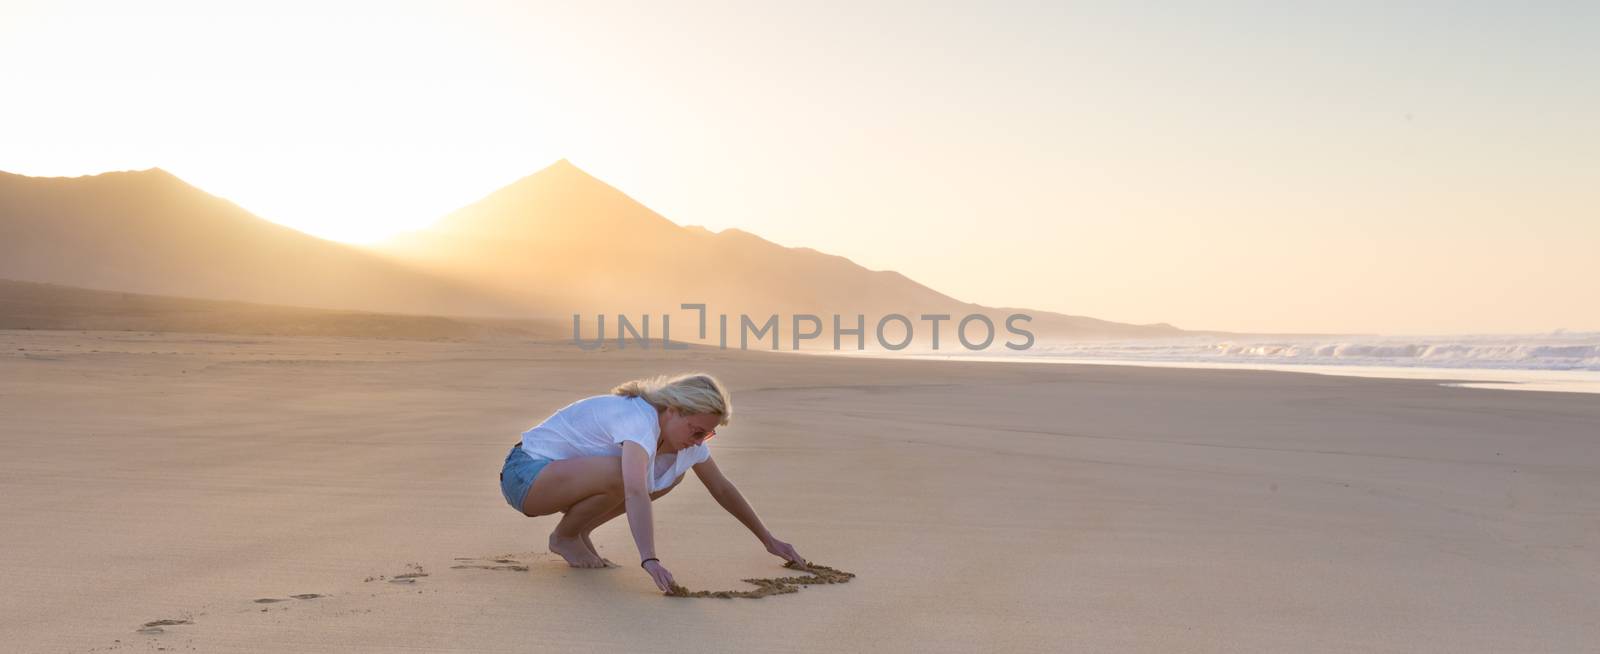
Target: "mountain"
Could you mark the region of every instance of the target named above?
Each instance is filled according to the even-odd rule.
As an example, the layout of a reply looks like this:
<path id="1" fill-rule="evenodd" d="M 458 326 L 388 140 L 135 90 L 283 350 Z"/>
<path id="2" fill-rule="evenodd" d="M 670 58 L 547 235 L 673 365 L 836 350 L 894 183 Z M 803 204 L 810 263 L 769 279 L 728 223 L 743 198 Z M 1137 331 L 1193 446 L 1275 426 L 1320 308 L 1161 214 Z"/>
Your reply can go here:
<path id="1" fill-rule="evenodd" d="M 779 314 L 783 339 L 788 339 L 791 315 L 816 314 L 824 321 L 823 338 L 831 344 L 831 316 L 840 313 L 845 327 L 853 326 L 855 313 L 865 314 L 870 344 L 877 319 L 892 312 L 907 315 L 924 332 L 932 328 L 917 319 L 922 314 L 948 314 L 957 319 L 975 313 L 990 317 L 997 329 L 996 344 L 1007 340 L 1005 317 L 1013 313 L 1028 313 L 1033 322 L 1020 325 L 1043 338 L 1124 338 L 1172 336 L 1183 332 L 1168 325 L 1129 325 L 1057 313 L 990 307 L 959 301 L 892 271 L 871 271 L 847 259 L 806 248 L 783 247 L 737 228 L 714 232 L 702 228 L 680 226 L 563 159 L 449 215 L 425 229 L 402 234 L 380 244 L 377 250 L 440 275 L 454 278 L 555 307 L 554 313 L 607 314 L 672 313 L 679 326 L 681 303 L 706 303 L 714 333 L 717 313 L 730 315 L 730 333 L 737 335 L 738 314 L 748 314 L 759 324 L 770 314 Z M 955 345 L 952 322 L 943 324 L 941 342 Z M 673 339 L 686 338 L 687 328 L 677 327 Z M 886 332 L 895 341 L 900 332 Z"/>
<path id="2" fill-rule="evenodd" d="M 320 239 L 267 221 L 158 169 L 70 178 L 38 178 L 0 173 L 0 278 L 125 292 L 302 307 L 413 314 L 519 318 L 609 315 L 614 336 L 617 314 L 657 316 L 652 337 L 661 336 L 661 313 L 674 315 L 673 340 L 692 341 L 698 313 L 679 309 L 682 303 L 705 303 L 709 320 L 706 342 L 716 342 L 718 314 L 729 316 L 729 344 L 738 344 L 741 313 L 760 324 L 776 313 L 781 347 L 788 350 L 795 315 L 819 316 L 823 334 L 810 343 L 831 345 L 833 314 L 851 328 L 856 314 L 865 314 L 866 342 L 874 344 L 877 319 L 894 312 L 909 317 L 922 344 L 932 330 L 921 314 L 951 315 L 940 328 L 943 347 L 957 347 L 953 323 L 971 314 L 984 314 L 996 327 L 995 344 L 1016 340 L 1005 330 L 1008 315 L 1026 312 L 1033 321 L 1020 325 L 1041 340 L 1158 337 L 1186 333 L 1167 325 L 1127 325 L 1078 316 L 974 304 L 956 300 L 892 271 L 871 271 L 843 257 L 779 245 L 735 228 L 717 232 L 678 225 L 563 160 L 452 213 L 426 229 L 397 236 L 379 247 L 365 249 Z M 899 327 L 888 328 L 885 338 L 899 341 Z"/>
<path id="3" fill-rule="evenodd" d="M 511 302 L 470 285 L 433 277 L 355 247 L 313 237 L 257 217 L 229 202 L 206 193 L 159 169 L 69 178 L 36 178 L 0 172 L 0 278 L 142 293 L 327 308 L 430 314 L 511 316 L 519 313 Z"/>

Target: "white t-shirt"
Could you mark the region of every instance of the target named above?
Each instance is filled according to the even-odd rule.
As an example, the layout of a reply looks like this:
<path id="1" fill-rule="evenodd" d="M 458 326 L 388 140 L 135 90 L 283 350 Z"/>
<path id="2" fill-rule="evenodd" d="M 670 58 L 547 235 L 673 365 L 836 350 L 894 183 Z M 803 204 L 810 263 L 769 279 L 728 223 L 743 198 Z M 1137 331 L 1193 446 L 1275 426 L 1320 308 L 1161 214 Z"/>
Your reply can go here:
<path id="1" fill-rule="evenodd" d="M 674 453 L 657 454 L 656 447 L 660 434 L 659 414 L 653 406 L 641 398 L 615 395 L 598 395 L 576 401 L 560 409 L 540 423 L 522 434 L 522 451 L 529 456 L 554 460 L 592 456 L 621 456 L 623 442 L 632 441 L 641 445 L 650 456 L 652 466 L 651 493 L 668 487 L 691 467 L 710 458 L 708 447 L 702 443 Z"/>

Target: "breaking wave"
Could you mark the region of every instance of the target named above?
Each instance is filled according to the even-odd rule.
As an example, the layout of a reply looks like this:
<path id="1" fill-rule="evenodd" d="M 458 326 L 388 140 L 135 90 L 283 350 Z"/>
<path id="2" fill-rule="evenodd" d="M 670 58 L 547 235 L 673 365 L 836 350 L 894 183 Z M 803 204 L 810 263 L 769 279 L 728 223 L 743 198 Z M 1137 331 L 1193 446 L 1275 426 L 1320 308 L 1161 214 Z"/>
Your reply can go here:
<path id="1" fill-rule="evenodd" d="M 1345 365 L 1396 367 L 1600 371 L 1600 332 L 1567 333 L 1561 332 L 1539 335 L 1402 336 L 1342 337 L 1335 339 L 1280 337 L 1246 337 L 1242 338 L 1190 337 L 1171 339 L 1087 342 L 1062 344 L 1041 344 L 1016 355 L 1061 358 L 1164 362 Z"/>

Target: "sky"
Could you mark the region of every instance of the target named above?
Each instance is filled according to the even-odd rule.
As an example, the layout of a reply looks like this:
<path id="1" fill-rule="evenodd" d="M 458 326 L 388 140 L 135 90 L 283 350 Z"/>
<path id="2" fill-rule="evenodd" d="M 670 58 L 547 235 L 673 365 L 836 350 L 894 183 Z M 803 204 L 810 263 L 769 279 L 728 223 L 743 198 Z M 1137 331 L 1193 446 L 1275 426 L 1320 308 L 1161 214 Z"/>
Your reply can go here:
<path id="1" fill-rule="evenodd" d="M 839 254 L 873 270 L 895 270 L 960 300 L 1186 328 L 1260 332 L 1439 334 L 1600 330 L 1600 3 L 1422 2 L 925 3 L 183 2 L 0 2 L 0 170 L 44 177 L 159 167 L 264 217 L 322 237 L 364 243 L 423 225 L 564 157 L 679 224 L 747 230 L 777 243 Z"/>

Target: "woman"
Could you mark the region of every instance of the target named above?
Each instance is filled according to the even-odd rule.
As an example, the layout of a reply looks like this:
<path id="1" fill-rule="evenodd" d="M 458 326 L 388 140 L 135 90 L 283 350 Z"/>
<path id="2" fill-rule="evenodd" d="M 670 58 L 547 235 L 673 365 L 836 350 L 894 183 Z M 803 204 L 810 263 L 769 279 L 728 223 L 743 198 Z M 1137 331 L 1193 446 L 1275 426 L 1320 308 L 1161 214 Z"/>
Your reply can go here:
<path id="1" fill-rule="evenodd" d="M 709 374 L 691 373 L 669 378 L 663 376 L 626 382 L 609 393 L 572 402 L 526 432 L 508 454 L 501 475 L 502 492 L 509 505 L 531 518 L 559 512 L 565 514 L 549 537 L 549 549 L 577 568 L 602 568 L 612 563 L 600 556 L 589 538 L 593 529 L 625 512 L 644 567 L 661 590 L 669 591 L 674 579 L 655 554 L 651 502 L 671 491 L 691 466 L 715 500 L 757 536 L 769 553 L 800 564 L 805 563 L 792 546 L 773 537 L 732 482 L 722 475 L 705 444 L 731 417 L 731 402 L 722 385 Z"/>

